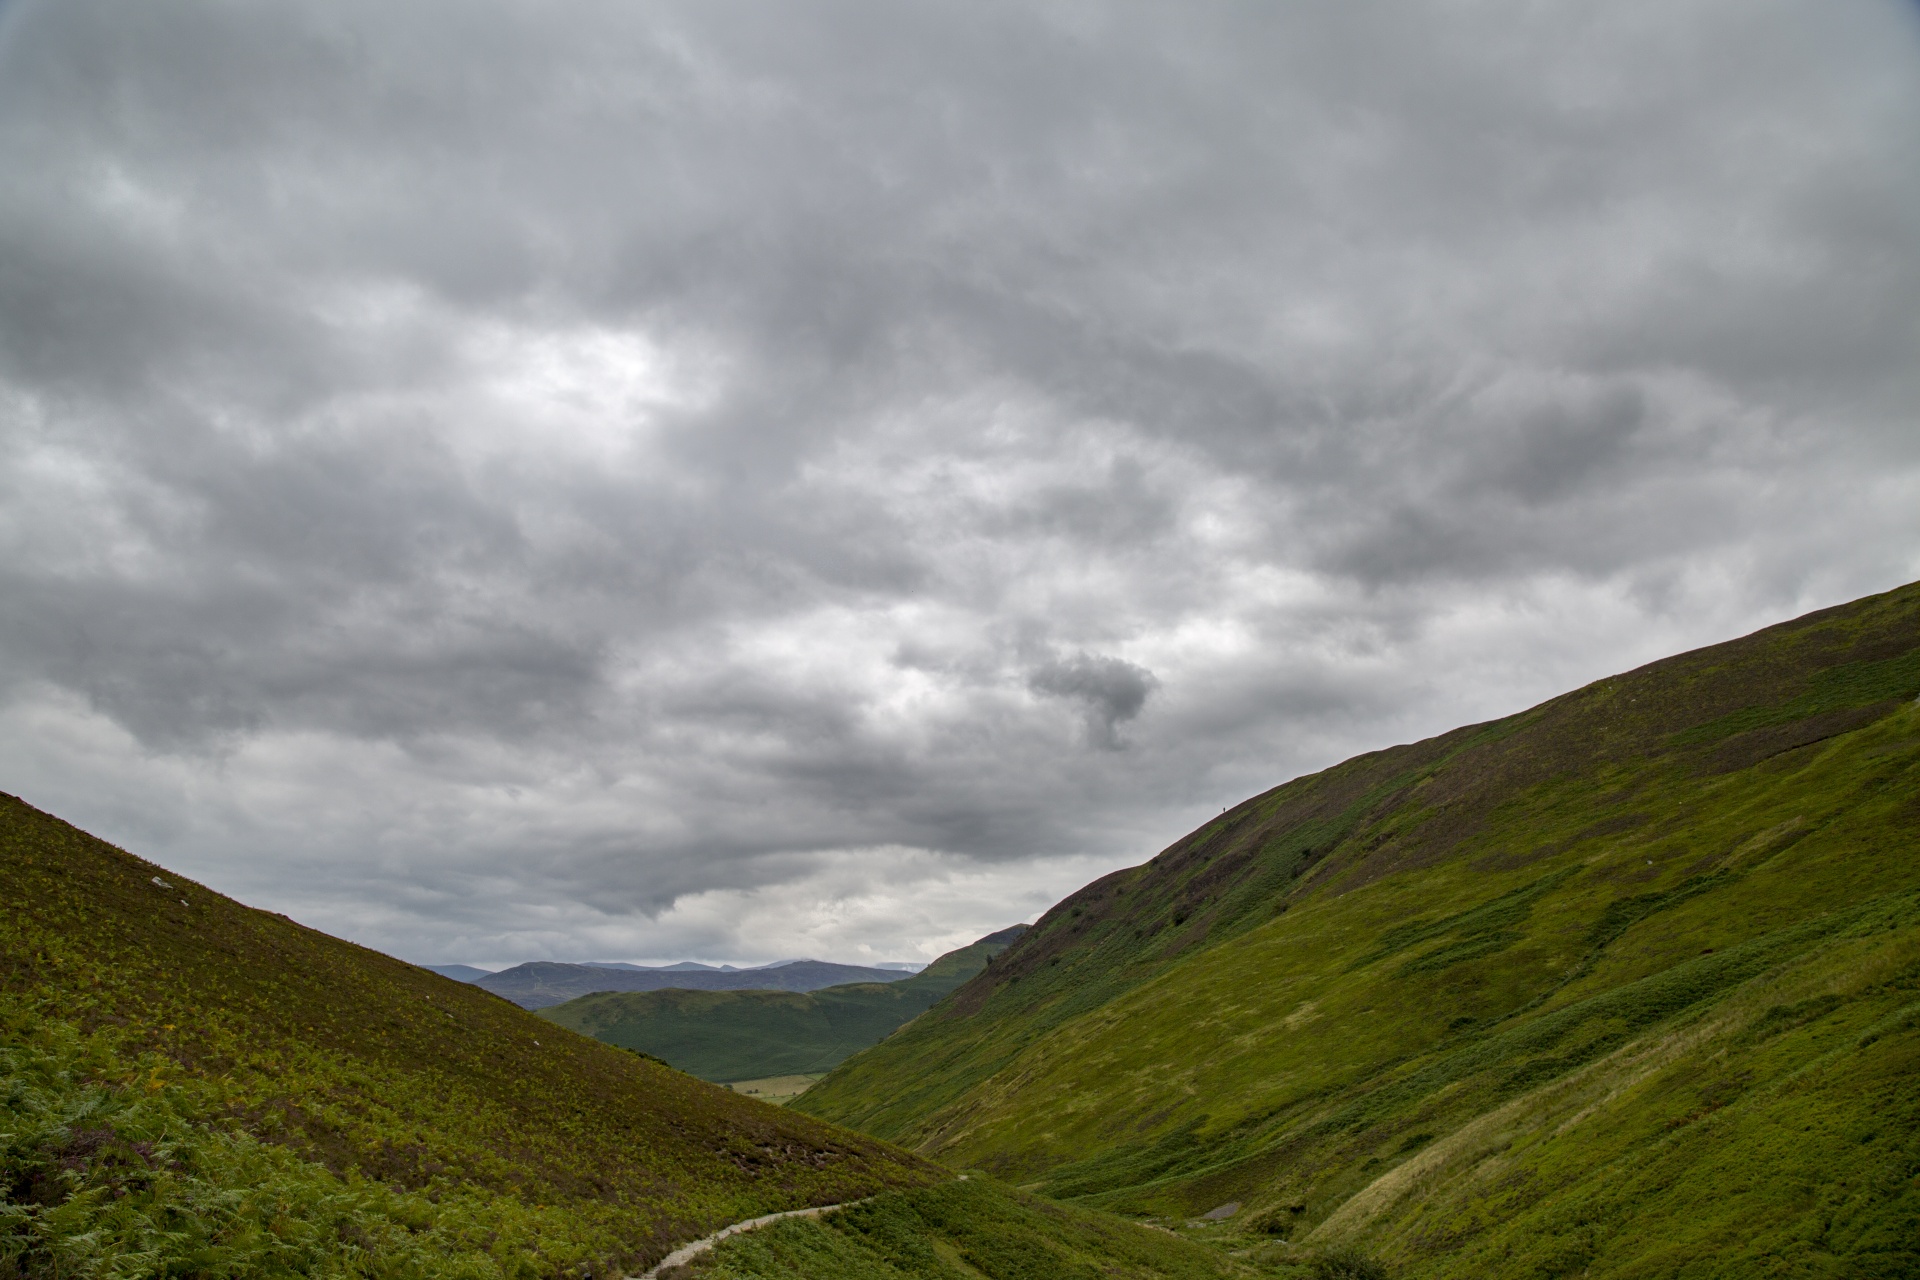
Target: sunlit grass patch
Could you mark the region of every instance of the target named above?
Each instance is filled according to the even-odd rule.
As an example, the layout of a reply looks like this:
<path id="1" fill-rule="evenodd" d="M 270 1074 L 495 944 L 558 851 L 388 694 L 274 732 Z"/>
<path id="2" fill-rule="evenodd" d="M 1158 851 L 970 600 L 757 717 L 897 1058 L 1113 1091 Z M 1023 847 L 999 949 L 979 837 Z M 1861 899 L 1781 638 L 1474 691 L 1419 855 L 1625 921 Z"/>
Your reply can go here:
<path id="1" fill-rule="evenodd" d="M 730 1082 L 727 1087 L 736 1092 L 775 1104 L 783 1104 L 798 1096 L 821 1078 L 821 1074 L 799 1074 Z"/>

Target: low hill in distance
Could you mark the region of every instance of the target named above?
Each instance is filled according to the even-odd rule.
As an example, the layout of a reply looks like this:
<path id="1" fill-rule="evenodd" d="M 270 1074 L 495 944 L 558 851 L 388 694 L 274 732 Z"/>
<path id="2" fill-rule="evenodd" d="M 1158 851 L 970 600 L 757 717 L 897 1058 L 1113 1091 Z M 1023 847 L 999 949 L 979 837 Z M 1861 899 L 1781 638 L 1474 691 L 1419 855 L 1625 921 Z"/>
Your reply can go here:
<path id="1" fill-rule="evenodd" d="M 1250 799 L 1140 866 L 1099 879 L 1055 906 L 1002 957 L 928 1013 L 840 1066 L 791 1105 L 907 1144 L 954 1167 L 978 1166 L 1056 1197 L 1183 1225 L 1211 1211 L 1219 1244 L 1279 1264 L 1294 1244 L 1364 1248 L 1397 1277 L 1920 1276 L 1920 585 L 1912 585 L 1606 679 L 1516 715 L 1360 757 Z"/>
<path id="2" fill-rule="evenodd" d="M 463 964 L 447 964 L 443 965 L 421 965 L 425 969 L 456 981 L 471 983 L 489 975 L 490 971 Z"/>
<path id="3" fill-rule="evenodd" d="M 0 1275 L 394 1275 L 486 1277 L 631 1274 L 685 1241 L 747 1216 L 931 1183 L 948 1175 L 887 1144 L 725 1091 L 645 1058 L 566 1031 L 490 994 L 233 901 L 100 841 L 12 797 L 0 797 L 0 1203 Z"/>
<path id="4" fill-rule="evenodd" d="M 671 988 L 712 991 L 745 990 L 812 991 L 837 984 L 898 982 L 913 976 L 905 971 L 838 964 L 808 959 L 756 969 L 718 969 L 679 965 L 657 969 L 549 962 L 529 962 L 473 980 L 473 984 L 529 1009 L 541 1009 L 596 992 L 661 990 Z"/>
<path id="5" fill-rule="evenodd" d="M 984 969 L 989 959 L 1007 949 L 1026 928 L 1022 925 L 1002 930 L 940 957 L 920 973 L 886 983 L 863 982 L 804 992 L 766 990 L 732 991 L 663 990 L 643 992 L 600 992 L 540 1011 L 542 1017 L 613 1045 L 645 1052 L 706 1080 L 727 1082 L 823 1073 L 859 1050 L 875 1044 Z"/>

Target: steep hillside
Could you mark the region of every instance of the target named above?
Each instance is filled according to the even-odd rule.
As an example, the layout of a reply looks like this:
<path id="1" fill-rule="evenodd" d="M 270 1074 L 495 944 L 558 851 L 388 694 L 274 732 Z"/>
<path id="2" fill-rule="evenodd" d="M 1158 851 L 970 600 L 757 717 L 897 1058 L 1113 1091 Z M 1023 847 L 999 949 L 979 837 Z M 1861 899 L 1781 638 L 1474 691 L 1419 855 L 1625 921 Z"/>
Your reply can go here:
<path id="1" fill-rule="evenodd" d="M 1188 1215 L 1230 1202 L 1245 1233 L 1371 1247 L 1408 1275 L 1907 1275 L 1920 1264 L 1920 610 L 1920 586 L 1907 587 L 1601 681 L 1516 716 L 1358 758 L 1250 800 L 1140 866 L 1093 883 L 1052 909 L 1020 942 L 941 1006 L 829 1075 L 795 1105 L 1061 1195 L 1136 1213 Z"/>
<path id="2" fill-rule="evenodd" d="M 542 1009 L 597 992 L 681 989 L 714 991 L 775 990 L 805 992 L 847 983 L 893 983 L 911 976 L 907 971 L 871 968 L 812 960 L 801 960 L 759 969 L 660 968 L 620 967 L 552 962 L 529 962 L 472 980 L 473 984 L 529 1009 Z"/>
<path id="3" fill-rule="evenodd" d="M 838 1201 L 942 1176 L 913 1158 L 873 1140 L 728 1093 L 644 1058 L 565 1031 L 485 992 L 246 907 L 112 847 L 11 797 L 0 801 L 0 1091 L 0 1274 L 360 1274 L 498 1276 L 623 1273 L 716 1226 L 767 1210 Z"/>
<path id="4" fill-rule="evenodd" d="M 596 993 L 542 1011 L 540 1016 L 613 1045 L 645 1052 L 709 1081 L 737 1081 L 825 1072 L 855 1052 L 875 1044 L 971 978 L 1018 937 L 1024 926 L 1015 926 L 940 957 L 920 973 L 891 983 L 860 983 L 828 987 L 814 992 L 674 990 Z"/>

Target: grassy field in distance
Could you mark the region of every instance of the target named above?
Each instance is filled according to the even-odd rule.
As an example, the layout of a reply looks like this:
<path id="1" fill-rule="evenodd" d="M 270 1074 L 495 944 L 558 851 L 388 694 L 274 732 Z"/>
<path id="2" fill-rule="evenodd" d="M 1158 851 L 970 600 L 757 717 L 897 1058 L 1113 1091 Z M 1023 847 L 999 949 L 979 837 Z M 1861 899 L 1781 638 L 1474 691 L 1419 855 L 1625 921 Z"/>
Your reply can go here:
<path id="1" fill-rule="evenodd" d="M 802 1093 L 821 1078 L 821 1074 L 795 1074 L 732 1082 L 728 1087 L 734 1091 L 777 1105 L 782 1105 Z"/>
<path id="2" fill-rule="evenodd" d="M 1248 800 L 1142 866 L 1106 877 L 1062 901 L 989 970 L 901 1032 L 838 1067 L 792 1106 L 902 1141 L 954 1167 L 976 1167 L 1073 1202 L 1179 1223 L 1231 1202 L 1242 1208 L 1208 1233 L 1230 1248 L 1277 1240 L 1371 1250 L 1400 1277 L 1920 1275 L 1920 587 L 1911 586 L 1604 680 L 1509 718 L 1370 754 Z"/>

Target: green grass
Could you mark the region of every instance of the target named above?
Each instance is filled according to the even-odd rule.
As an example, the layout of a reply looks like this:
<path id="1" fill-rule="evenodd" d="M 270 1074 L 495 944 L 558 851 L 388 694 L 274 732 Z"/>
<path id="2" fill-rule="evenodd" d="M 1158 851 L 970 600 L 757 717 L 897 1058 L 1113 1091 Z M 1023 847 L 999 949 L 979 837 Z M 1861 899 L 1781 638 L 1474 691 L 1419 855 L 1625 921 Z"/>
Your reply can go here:
<path id="1" fill-rule="evenodd" d="M 621 1274 L 729 1221 L 785 1208 L 835 1202 L 932 1179 L 934 1170 L 886 1144 L 738 1095 L 544 1021 L 491 994 L 235 903 L 7 797 L 0 804 L 0 1090 L 5 1102 L 4 1229 L 14 1271 L 34 1275 L 280 1274 Z M 295 1243 L 278 1262 L 261 1230 Z M 140 1145 L 166 1155 L 143 1166 Z"/>
<path id="2" fill-rule="evenodd" d="M 1104 878 L 1064 901 L 982 975 L 899 1033 L 837 1068 L 793 1105 L 902 1142 L 955 1167 L 976 1167 L 1086 1205 L 1177 1220 L 1233 1200 L 1246 1208 L 1214 1233 L 1224 1248 L 1269 1239 L 1368 1249 L 1400 1276 L 1893 1276 L 1920 1270 L 1920 751 L 1920 587 L 1910 587 L 1593 684 L 1509 719 L 1368 755 L 1253 798 L 1142 866 Z"/>
<path id="3" fill-rule="evenodd" d="M 1210 1280 L 1272 1274 L 1236 1262 L 1207 1247 L 1105 1214 L 1048 1202 L 978 1177 L 920 1190 L 891 1193 L 821 1218 L 791 1220 L 729 1239 L 696 1260 L 687 1273 L 702 1280 L 1000 1280 Z"/>
<path id="4" fill-rule="evenodd" d="M 821 1077 L 813 1073 L 760 1078 L 730 1082 L 728 1087 L 734 1091 L 758 1098 L 774 1104 L 783 1104 L 802 1093 Z"/>
<path id="5" fill-rule="evenodd" d="M 767 990 L 717 991 L 670 989 L 640 992 L 600 992 L 541 1010 L 539 1016 L 614 1045 L 647 1053 L 703 1079 L 725 1082 L 826 1072 L 855 1052 L 875 1044 L 974 976 L 1011 941 L 997 934 L 940 957 L 919 974 L 897 982 L 848 984 L 806 993 Z"/>

